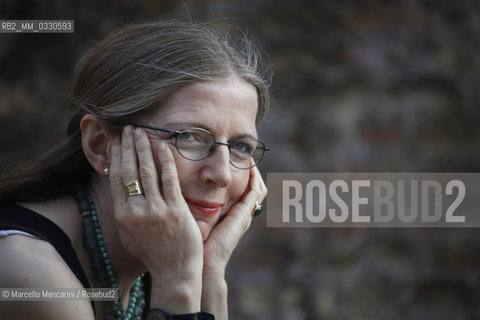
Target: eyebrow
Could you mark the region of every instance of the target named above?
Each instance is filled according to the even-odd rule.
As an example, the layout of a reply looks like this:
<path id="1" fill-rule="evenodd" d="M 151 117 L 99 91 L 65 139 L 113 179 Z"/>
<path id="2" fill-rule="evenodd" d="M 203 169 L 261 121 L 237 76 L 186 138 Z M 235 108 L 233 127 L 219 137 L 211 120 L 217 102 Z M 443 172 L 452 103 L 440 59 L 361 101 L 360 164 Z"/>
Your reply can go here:
<path id="1" fill-rule="evenodd" d="M 197 122 L 173 122 L 171 123 L 166 123 L 164 127 L 165 128 L 169 128 L 170 130 L 171 126 L 173 130 L 180 130 L 182 129 L 195 127 L 196 128 L 201 128 L 207 130 L 216 136 L 215 135 L 214 130 L 204 124 Z M 248 133 L 240 133 L 242 134 L 238 134 L 232 139 L 228 141 L 232 141 L 237 140 L 239 139 L 246 138 L 258 139 L 259 138 Z"/>

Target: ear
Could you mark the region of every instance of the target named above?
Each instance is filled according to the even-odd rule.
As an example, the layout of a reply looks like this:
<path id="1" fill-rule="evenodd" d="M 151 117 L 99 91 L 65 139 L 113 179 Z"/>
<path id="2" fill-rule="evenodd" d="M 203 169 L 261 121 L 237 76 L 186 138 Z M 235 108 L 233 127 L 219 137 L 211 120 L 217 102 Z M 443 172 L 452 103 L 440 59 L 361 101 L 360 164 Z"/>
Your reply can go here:
<path id="1" fill-rule="evenodd" d="M 89 114 L 83 117 L 80 123 L 80 127 L 82 134 L 82 148 L 87 159 L 94 170 L 102 176 L 106 176 L 105 169 L 110 167 L 110 161 L 109 152 L 112 141 L 112 137 L 106 129 L 102 121 L 94 116 Z"/>

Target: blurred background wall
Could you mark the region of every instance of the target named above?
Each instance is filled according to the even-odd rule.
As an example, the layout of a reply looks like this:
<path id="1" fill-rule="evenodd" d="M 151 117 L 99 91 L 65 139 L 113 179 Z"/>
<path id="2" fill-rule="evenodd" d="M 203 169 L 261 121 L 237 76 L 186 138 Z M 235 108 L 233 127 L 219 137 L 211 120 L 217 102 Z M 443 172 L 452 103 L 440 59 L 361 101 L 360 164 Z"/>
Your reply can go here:
<path id="1" fill-rule="evenodd" d="M 25 1 L 1 0 L 0 19 L 75 19 L 75 34 L 0 34 L 0 166 L 2 170 L 35 155 L 63 139 L 68 115 L 67 99 L 73 68 L 82 52 L 112 29 L 125 23 L 156 19 L 209 20 L 228 18 L 246 28 L 268 54 L 274 70 L 272 89 L 274 104 L 260 135 L 272 148 L 261 168 L 262 172 L 291 171 L 376 171 L 479 172 L 480 165 L 480 2 L 465 0 L 335 0 L 184 0 L 48 1 Z M 231 319 L 285 320 L 316 319 L 480 319 L 480 229 L 266 229 L 265 214 L 256 219 L 232 259 L 228 272 Z"/>

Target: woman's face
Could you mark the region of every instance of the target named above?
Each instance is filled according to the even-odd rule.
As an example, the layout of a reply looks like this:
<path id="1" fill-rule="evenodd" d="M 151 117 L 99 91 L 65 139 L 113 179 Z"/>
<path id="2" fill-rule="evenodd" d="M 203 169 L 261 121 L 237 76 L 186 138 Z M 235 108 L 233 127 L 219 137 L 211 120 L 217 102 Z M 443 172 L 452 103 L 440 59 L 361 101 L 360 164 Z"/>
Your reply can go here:
<path id="1" fill-rule="evenodd" d="M 217 142 L 228 142 L 246 137 L 257 137 L 255 122 L 258 105 L 256 88 L 244 80 L 237 77 L 232 76 L 223 80 L 211 81 L 201 81 L 188 84 L 173 93 L 145 123 L 152 126 L 177 130 L 192 127 L 203 128 L 213 133 Z M 174 143 L 169 143 L 176 163 L 182 193 L 200 229 L 204 242 L 216 224 L 241 198 L 247 188 L 249 177 L 249 170 L 241 170 L 232 166 L 229 161 L 230 157 L 228 147 L 223 145 L 217 145 L 214 153 L 204 160 L 198 161 L 191 161 L 182 157 L 175 148 Z M 153 145 L 161 137 L 165 137 L 164 133 L 147 130 Z"/>

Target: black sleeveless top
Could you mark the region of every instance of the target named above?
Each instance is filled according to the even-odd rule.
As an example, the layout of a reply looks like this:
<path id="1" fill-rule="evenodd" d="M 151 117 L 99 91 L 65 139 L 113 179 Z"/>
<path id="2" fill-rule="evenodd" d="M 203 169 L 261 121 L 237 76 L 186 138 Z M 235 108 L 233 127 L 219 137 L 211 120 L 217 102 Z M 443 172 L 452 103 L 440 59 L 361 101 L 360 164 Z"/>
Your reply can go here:
<path id="1" fill-rule="evenodd" d="M 67 264 L 71 270 L 82 284 L 85 289 L 91 287 L 84 271 L 74 251 L 70 240 L 66 234 L 54 223 L 48 219 L 37 213 L 24 207 L 14 204 L 2 204 L 0 207 L 0 230 L 7 230 L 12 229 L 27 232 L 49 242 L 56 250 Z M 92 307 L 95 314 L 94 303 L 95 302 L 91 301 Z"/>

